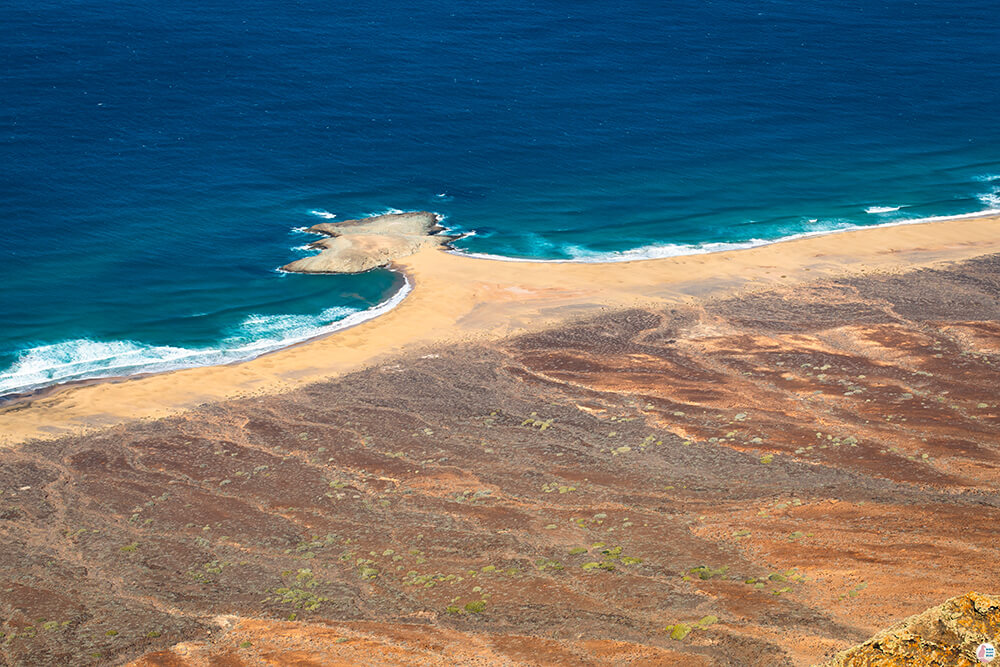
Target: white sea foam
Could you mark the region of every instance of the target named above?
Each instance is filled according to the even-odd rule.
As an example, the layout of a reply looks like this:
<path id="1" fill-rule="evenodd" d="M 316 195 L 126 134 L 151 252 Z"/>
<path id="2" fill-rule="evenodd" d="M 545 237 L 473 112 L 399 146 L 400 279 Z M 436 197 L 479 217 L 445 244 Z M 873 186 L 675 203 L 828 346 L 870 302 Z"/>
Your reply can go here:
<path id="1" fill-rule="evenodd" d="M 988 209 L 995 210 L 1000 209 L 1000 179 L 1000 174 L 984 174 L 974 178 L 974 180 L 981 183 L 989 184 L 989 191 L 976 195 L 977 199 L 985 205 Z"/>
<path id="2" fill-rule="evenodd" d="M 410 282 L 405 280 L 404 285 L 392 297 L 370 309 L 331 307 L 316 315 L 250 315 L 216 346 L 200 348 L 150 345 L 129 340 L 98 341 L 86 339 L 77 339 L 39 346 L 23 351 L 14 363 L 0 373 L 0 395 L 29 391 L 68 381 L 123 376 L 245 361 L 286 346 L 355 326 L 387 312 L 399 304 L 411 290 Z"/>
<path id="3" fill-rule="evenodd" d="M 482 253 L 468 252 L 461 249 L 452 249 L 447 252 L 469 257 L 499 261 L 542 263 L 609 263 L 634 261 L 747 249 L 798 239 L 850 231 L 990 216 L 1000 214 L 1000 193 L 996 206 L 985 210 L 962 214 L 935 216 L 920 218 L 896 220 L 873 225 L 858 225 L 847 222 L 834 222 L 827 228 L 792 234 L 773 239 L 751 239 L 746 241 L 693 244 L 653 244 L 621 251 L 597 251 L 573 245 L 562 248 L 571 257 L 559 259 L 515 257 Z"/>
<path id="4" fill-rule="evenodd" d="M 1000 209 L 1000 189 L 996 189 L 992 192 L 988 193 L 984 193 L 978 196 L 979 200 L 990 209 Z"/>
<path id="5" fill-rule="evenodd" d="M 23 352 L 11 366 L 0 374 L 0 394 L 32 390 L 64 381 L 132 374 L 149 370 L 163 370 L 224 362 L 222 350 L 203 350 L 166 346 L 154 346 L 128 341 L 96 341 L 85 339 L 76 339 L 32 348 Z"/>
<path id="6" fill-rule="evenodd" d="M 408 212 L 404 210 L 392 207 L 387 207 L 387 208 L 377 211 L 369 213 L 363 216 L 367 218 L 370 217 L 376 217 L 384 215 L 393 215 Z M 414 210 L 409 212 L 415 212 Z"/>
<path id="7" fill-rule="evenodd" d="M 571 257 L 562 259 L 517 257 L 452 250 L 452 253 L 475 258 L 515 262 L 544 263 L 610 263 L 663 258 L 750 248 L 771 243 L 771 241 L 760 239 L 752 239 L 746 242 L 732 243 L 677 244 L 653 244 L 621 251 L 598 251 L 575 245 L 564 246 L 564 251 Z"/>
<path id="8" fill-rule="evenodd" d="M 333 214 L 323 209 L 314 209 L 309 211 L 310 214 L 321 218 L 328 219 L 333 219 L 337 217 L 336 214 Z"/>
<path id="9" fill-rule="evenodd" d="M 888 213 L 898 211 L 907 205 L 900 205 L 898 206 L 872 206 L 865 208 L 865 212 L 871 214 L 877 214 Z"/>

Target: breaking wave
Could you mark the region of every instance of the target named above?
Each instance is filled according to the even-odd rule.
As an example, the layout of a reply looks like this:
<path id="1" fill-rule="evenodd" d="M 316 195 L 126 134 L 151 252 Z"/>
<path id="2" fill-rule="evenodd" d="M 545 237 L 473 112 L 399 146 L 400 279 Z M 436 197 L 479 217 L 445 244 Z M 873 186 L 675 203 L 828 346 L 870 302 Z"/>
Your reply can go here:
<path id="1" fill-rule="evenodd" d="M 41 345 L 22 351 L 12 365 L 0 372 L 0 395 L 27 392 L 66 382 L 160 372 L 200 366 L 218 365 L 248 360 L 293 344 L 354 326 L 387 312 L 399 304 L 412 289 L 407 279 L 401 288 L 388 299 L 370 309 L 331 307 L 315 315 L 278 314 L 274 315 L 257 314 L 248 316 L 225 338 L 214 345 L 205 347 L 188 347 L 153 345 L 127 340 L 104 341 L 85 339 L 76 339 Z"/>
<path id="2" fill-rule="evenodd" d="M 989 209 L 969 213 L 909 219 L 900 219 L 873 225 L 859 225 L 848 222 L 832 222 L 819 229 L 795 233 L 771 239 L 755 238 L 737 242 L 716 242 L 687 244 L 679 243 L 652 244 L 619 251 L 599 251 L 576 245 L 565 245 L 558 248 L 566 257 L 552 258 L 518 257 L 466 251 L 462 249 L 451 249 L 451 253 L 471 257 L 499 261 L 553 263 L 611 263 L 663 258 L 747 249 L 802 238 L 832 234 L 848 231 L 990 216 L 1000 214 L 1000 191 Z M 554 247 L 548 240 L 533 240 L 535 246 L 547 244 Z M 984 203 L 991 204 L 981 194 Z"/>

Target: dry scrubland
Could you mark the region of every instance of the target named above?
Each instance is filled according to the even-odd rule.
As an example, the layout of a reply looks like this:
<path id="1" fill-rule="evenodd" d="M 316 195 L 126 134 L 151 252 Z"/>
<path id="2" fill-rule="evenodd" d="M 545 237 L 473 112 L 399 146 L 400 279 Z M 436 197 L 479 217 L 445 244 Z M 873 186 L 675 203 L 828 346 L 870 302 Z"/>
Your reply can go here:
<path id="1" fill-rule="evenodd" d="M 277 395 L 216 402 L 164 420 L 131 422 L 82 436 L 23 443 L 5 452 L 0 469 L 3 661 L 11 665 L 125 663 L 145 665 L 374 664 L 631 664 L 806 665 L 822 662 L 899 620 L 959 595 L 1000 591 L 996 561 L 1000 435 L 1000 255 L 931 270 L 834 278 L 674 307 L 617 309 L 536 332 L 397 356 L 362 370 Z M 951 604 L 972 620 L 950 634 L 910 631 L 917 641 L 882 641 L 837 664 L 884 664 L 872 657 L 997 633 L 997 599 L 969 596 Z M 967 645 L 944 664 L 971 664 Z"/>

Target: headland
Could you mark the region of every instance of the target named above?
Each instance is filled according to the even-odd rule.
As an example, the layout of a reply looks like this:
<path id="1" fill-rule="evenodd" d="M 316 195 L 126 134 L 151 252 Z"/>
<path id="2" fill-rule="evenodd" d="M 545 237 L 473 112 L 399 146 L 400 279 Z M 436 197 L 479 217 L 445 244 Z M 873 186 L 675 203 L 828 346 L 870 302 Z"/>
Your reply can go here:
<path id="1" fill-rule="evenodd" d="M 405 212 L 385 214 L 365 219 L 320 223 L 308 228 L 306 232 L 324 235 L 324 239 L 308 244 L 311 249 L 319 250 L 318 254 L 299 259 L 282 267 L 284 271 L 304 273 L 358 273 L 381 267 L 414 254 L 425 248 L 438 248 L 459 237 L 441 234 L 445 229 L 438 224 L 438 216 L 429 212 Z"/>

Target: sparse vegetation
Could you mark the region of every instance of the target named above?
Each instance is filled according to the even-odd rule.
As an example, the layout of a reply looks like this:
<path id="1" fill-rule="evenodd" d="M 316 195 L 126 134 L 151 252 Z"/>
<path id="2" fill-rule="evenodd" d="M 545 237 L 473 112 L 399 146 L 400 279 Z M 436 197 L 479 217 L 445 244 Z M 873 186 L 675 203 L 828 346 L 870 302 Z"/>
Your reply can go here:
<path id="1" fill-rule="evenodd" d="M 702 580 L 709 580 L 715 578 L 725 577 L 728 571 L 728 566 L 723 566 L 716 568 L 705 565 L 701 565 L 690 569 L 688 573 Z M 690 580 L 691 576 L 684 575 L 684 580 Z"/>
<path id="2" fill-rule="evenodd" d="M 319 586 L 320 582 L 310 569 L 299 569 L 291 578 L 290 583 L 286 586 L 276 588 L 272 591 L 276 596 L 267 598 L 263 602 L 274 602 L 306 611 L 311 611 L 319 608 L 328 598 L 316 594 L 313 589 Z M 290 616 L 295 616 L 294 611 Z"/>

